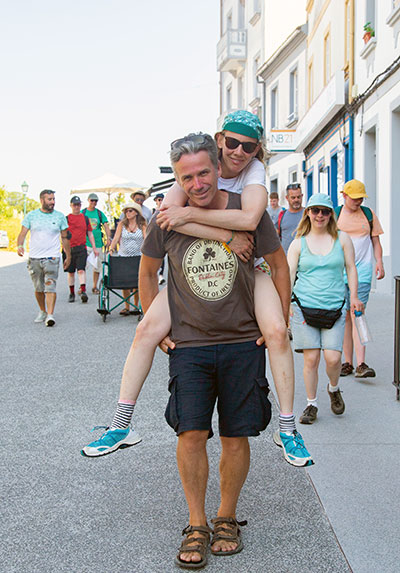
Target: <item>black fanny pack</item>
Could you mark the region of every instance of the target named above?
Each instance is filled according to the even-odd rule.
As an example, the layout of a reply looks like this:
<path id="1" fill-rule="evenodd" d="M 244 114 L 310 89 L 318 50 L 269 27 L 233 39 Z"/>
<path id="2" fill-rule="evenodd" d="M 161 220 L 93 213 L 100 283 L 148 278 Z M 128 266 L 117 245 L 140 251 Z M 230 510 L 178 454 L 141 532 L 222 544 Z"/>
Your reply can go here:
<path id="1" fill-rule="evenodd" d="M 345 301 L 344 299 L 340 308 L 335 310 L 329 310 L 313 308 L 303 307 L 300 302 L 298 298 L 295 294 L 292 294 L 292 301 L 296 302 L 296 303 L 302 312 L 305 322 L 310 326 L 318 328 L 331 329 L 342 314 L 342 309 L 344 305 Z"/>

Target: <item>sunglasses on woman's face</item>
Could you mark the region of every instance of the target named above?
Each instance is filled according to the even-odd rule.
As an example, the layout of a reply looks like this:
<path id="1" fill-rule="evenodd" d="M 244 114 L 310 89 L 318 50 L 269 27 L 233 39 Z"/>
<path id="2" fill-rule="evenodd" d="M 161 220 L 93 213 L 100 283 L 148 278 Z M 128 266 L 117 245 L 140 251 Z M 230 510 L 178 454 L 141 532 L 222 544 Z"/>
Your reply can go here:
<path id="1" fill-rule="evenodd" d="M 223 136 L 225 137 L 225 143 L 227 148 L 231 150 L 233 150 L 237 148 L 241 145 L 243 150 L 246 154 L 250 154 L 253 153 L 258 145 L 258 143 L 254 142 L 244 142 L 240 141 L 235 138 L 227 136 Z"/>
<path id="2" fill-rule="evenodd" d="M 311 207 L 310 210 L 312 213 L 312 214 L 316 216 L 317 215 L 321 212 L 321 213 L 323 216 L 327 216 L 331 214 L 331 209 L 327 208 Z"/>
<path id="3" fill-rule="evenodd" d="M 126 213 L 130 213 L 135 212 L 135 209 L 126 209 L 125 211 Z"/>

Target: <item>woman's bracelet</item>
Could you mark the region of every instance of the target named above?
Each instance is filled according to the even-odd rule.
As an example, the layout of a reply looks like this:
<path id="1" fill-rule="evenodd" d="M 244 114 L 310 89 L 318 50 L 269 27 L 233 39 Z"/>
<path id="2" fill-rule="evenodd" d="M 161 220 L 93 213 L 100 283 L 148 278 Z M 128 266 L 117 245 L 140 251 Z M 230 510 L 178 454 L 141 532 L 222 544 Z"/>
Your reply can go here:
<path id="1" fill-rule="evenodd" d="M 232 234 L 231 238 L 224 244 L 228 245 L 233 241 L 235 234 L 234 230 L 233 232 L 232 230 Z"/>

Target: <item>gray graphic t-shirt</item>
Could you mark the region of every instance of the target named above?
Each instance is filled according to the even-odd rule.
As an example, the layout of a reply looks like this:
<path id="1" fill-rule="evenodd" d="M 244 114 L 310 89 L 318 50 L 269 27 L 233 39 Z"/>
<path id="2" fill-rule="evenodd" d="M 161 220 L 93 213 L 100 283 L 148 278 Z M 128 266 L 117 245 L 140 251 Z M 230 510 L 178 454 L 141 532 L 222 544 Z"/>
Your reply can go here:
<path id="1" fill-rule="evenodd" d="M 288 210 L 286 210 L 281 220 L 281 238 L 282 246 L 286 255 L 290 245 L 294 239 L 296 234 L 296 230 L 299 223 L 302 217 L 304 209 L 301 209 L 299 212 L 293 213 Z"/>
<path id="2" fill-rule="evenodd" d="M 148 227 L 145 241 L 142 248 L 143 254 L 150 257 L 162 259 L 167 252 L 169 268 L 168 295 L 172 322 L 171 337 L 178 347 L 200 346 L 256 340 L 260 335 L 255 318 L 253 294 L 254 286 L 254 275 L 253 258 L 247 263 L 243 263 L 228 246 L 220 242 L 183 235 L 174 231 L 167 232 L 160 229 L 153 218 Z M 255 233 L 255 256 L 259 257 L 276 251 L 280 245 L 278 237 L 269 215 L 265 212 Z M 228 209 L 238 209 L 241 205 L 240 195 L 228 192 Z"/>

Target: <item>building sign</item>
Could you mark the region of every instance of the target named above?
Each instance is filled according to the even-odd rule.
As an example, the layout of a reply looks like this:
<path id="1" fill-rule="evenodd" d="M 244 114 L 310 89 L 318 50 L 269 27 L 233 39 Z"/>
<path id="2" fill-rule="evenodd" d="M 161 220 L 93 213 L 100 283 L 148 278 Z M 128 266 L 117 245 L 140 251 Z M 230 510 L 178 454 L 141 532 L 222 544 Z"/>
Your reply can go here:
<path id="1" fill-rule="evenodd" d="M 268 138 L 267 145 L 269 151 L 274 152 L 294 152 L 296 148 L 295 135 L 296 137 L 296 130 L 271 130 Z"/>

